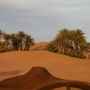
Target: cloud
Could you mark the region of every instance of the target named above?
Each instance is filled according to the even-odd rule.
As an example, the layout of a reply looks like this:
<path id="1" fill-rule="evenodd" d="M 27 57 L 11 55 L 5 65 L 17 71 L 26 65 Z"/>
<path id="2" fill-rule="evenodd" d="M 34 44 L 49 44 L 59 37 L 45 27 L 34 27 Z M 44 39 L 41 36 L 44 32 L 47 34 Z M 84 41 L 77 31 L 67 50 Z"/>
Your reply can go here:
<path id="1" fill-rule="evenodd" d="M 0 0 L 0 3 L 6 5 L 7 6 L 19 8 L 35 8 L 41 6 L 45 6 L 43 5 L 50 7 L 73 7 L 77 6 L 75 7 L 80 6 L 90 6 L 89 2 L 90 4 L 90 0 Z"/>
<path id="2" fill-rule="evenodd" d="M 30 8 L 34 8 L 42 2 L 44 0 L 0 0 L 0 3 L 10 7 L 21 8 L 28 8 L 26 9 Z"/>
<path id="3" fill-rule="evenodd" d="M 26 32 L 30 33 L 34 37 L 36 41 L 48 41 L 52 40 L 58 31 L 58 30 L 63 28 L 74 29 L 78 28 L 83 29 L 86 33 L 90 33 L 89 29 L 90 27 L 90 0 L 0 0 L 0 28 L 5 30 L 10 33 L 15 32 L 17 32 L 19 30 L 24 30 Z M 88 39 L 90 38 L 89 34 L 87 34 L 89 38 Z"/>

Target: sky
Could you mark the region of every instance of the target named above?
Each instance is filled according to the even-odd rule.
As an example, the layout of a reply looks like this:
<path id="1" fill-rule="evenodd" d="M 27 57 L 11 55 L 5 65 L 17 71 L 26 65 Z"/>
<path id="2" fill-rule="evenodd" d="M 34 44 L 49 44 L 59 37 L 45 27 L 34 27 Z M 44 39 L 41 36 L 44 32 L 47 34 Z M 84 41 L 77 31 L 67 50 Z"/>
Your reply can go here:
<path id="1" fill-rule="evenodd" d="M 87 41 L 90 41 L 90 6 L 90 0 L 0 0 L 0 29 L 1 29 L 8 33 L 15 33 L 21 30 L 25 32 L 30 34 L 35 40 L 37 42 L 45 41 L 49 41 L 53 40 L 56 35 L 59 31 L 60 30 L 64 28 L 71 29 L 69 30 L 76 29 L 80 29 L 84 32 L 86 33 Z"/>

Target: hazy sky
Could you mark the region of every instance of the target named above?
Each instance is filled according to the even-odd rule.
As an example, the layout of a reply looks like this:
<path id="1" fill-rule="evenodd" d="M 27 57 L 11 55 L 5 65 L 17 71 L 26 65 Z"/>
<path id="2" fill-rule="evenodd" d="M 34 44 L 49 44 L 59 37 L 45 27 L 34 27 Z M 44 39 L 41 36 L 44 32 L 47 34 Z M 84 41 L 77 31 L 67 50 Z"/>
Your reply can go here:
<path id="1" fill-rule="evenodd" d="M 5 31 L 9 33 L 16 32 L 20 30 L 22 30 L 28 33 L 30 33 L 35 40 L 36 41 L 38 42 L 43 41 L 49 41 L 53 39 L 56 35 L 60 29 L 66 28 L 71 29 L 78 29 L 78 28 L 83 30 L 86 34 L 88 42 L 89 40 L 90 42 L 90 0 L 0 0 L 0 28 Z"/>

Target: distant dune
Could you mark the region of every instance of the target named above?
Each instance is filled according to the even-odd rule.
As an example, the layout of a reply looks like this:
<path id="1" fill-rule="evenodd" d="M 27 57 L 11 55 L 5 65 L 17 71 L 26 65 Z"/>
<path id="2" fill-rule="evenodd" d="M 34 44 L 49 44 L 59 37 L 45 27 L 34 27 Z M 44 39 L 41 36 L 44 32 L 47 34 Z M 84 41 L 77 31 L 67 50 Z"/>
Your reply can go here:
<path id="1" fill-rule="evenodd" d="M 45 48 L 48 43 L 49 42 L 40 42 L 38 43 L 37 43 L 30 48 L 30 50 L 41 50 L 45 49 Z"/>
<path id="2" fill-rule="evenodd" d="M 30 68 L 35 67 L 44 67 L 49 70 L 49 72 L 56 77 L 69 80 L 75 80 L 89 82 L 90 84 L 90 61 L 88 60 L 74 58 L 67 56 L 59 54 L 52 53 L 47 51 L 16 51 L 12 52 L 0 53 L 0 80 L 1 80 L 15 76 L 16 76 L 24 74 L 30 70 Z M 66 90 L 64 89 L 59 89 L 62 90 Z M 78 89 L 73 89 L 76 90 Z M 1 90 L 3 90 L 2 88 Z M 59 90 L 58 88 L 57 90 Z"/>

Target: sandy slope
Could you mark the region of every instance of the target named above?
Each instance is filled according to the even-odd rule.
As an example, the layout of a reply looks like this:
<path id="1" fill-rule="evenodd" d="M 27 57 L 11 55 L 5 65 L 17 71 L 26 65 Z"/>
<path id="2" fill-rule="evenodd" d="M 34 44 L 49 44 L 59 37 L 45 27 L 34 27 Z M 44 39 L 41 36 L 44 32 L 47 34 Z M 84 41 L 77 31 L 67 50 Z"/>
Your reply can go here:
<path id="1" fill-rule="evenodd" d="M 59 89 L 54 89 L 57 90 L 63 90 L 61 89 L 65 90 L 65 88 L 58 88 L 61 86 L 59 85 L 63 86 L 63 85 L 67 87 L 67 85 L 71 87 L 74 87 L 74 86 L 78 88 L 81 88 L 85 90 L 90 90 L 90 85 L 89 87 L 88 83 L 76 82 L 73 81 L 60 79 L 53 76 L 44 68 L 38 67 L 33 67 L 29 72 L 23 75 L 8 79 L 5 80 L 0 82 L 0 89 L 5 90 L 7 86 L 7 89 L 9 90 L 13 89 L 15 90 L 20 89 L 24 89 L 28 90 L 26 89 L 33 90 L 51 90 L 56 87 Z M 74 88 L 72 89 L 75 90 Z M 68 90 L 70 90 L 69 88 Z M 2 87 L 4 88 L 1 88 Z M 88 89 L 85 89 L 86 88 Z"/>
<path id="2" fill-rule="evenodd" d="M 45 51 L 14 51 L 16 52 L 12 52 L 0 53 L 0 80 L 10 77 L 17 75 L 23 74 L 30 70 L 32 68 L 30 67 L 40 66 L 44 67 L 48 69 L 50 73 L 57 77 L 65 79 L 74 80 L 78 80 L 83 81 L 90 82 L 90 62 L 89 60 L 85 60 L 74 58 L 67 56 L 53 53 Z"/>
<path id="3" fill-rule="evenodd" d="M 11 71 L 15 72 L 15 71 L 19 73 L 20 71 L 20 73 L 27 72 L 31 67 L 36 66 L 41 66 L 45 67 L 54 75 L 58 77 L 64 78 L 67 79 L 72 79 L 86 81 L 90 82 L 90 62 L 89 60 L 85 60 L 74 58 L 67 56 L 58 54 L 50 53 L 52 52 L 42 51 L 16 51 L 14 52 L 0 53 L 0 73 L 3 72 L 4 74 L 0 76 L 0 79 L 5 78 L 6 78 L 8 72 L 10 74 Z M 6 72 L 6 76 L 5 73 L 5 71 Z M 12 72 L 11 74 L 13 74 Z"/>
<path id="4" fill-rule="evenodd" d="M 29 48 L 31 49 L 29 50 L 41 50 L 45 49 L 47 44 L 49 43 L 47 42 L 41 42 L 37 43 Z"/>

